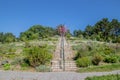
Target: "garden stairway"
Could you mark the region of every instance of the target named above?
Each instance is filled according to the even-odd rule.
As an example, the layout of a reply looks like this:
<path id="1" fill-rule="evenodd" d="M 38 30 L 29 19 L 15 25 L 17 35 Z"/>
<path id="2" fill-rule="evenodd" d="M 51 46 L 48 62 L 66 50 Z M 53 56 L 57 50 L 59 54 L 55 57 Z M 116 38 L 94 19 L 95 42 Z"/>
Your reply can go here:
<path id="1" fill-rule="evenodd" d="M 68 71 L 76 71 L 77 69 L 75 61 L 73 61 L 74 54 L 69 44 L 69 42 L 68 44 L 65 38 L 63 38 L 64 42 L 64 61 L 63 59 L 63 55 L 61 55 L 61 44 L 62 42 L 60 37 L 58 43 L 58 45 L 57 43 L 55 54 L 54 52 L 54 57 L 52 61 L 51 60 L 52 68 L 51 66 L 51 71 L 55 72 Z"/>

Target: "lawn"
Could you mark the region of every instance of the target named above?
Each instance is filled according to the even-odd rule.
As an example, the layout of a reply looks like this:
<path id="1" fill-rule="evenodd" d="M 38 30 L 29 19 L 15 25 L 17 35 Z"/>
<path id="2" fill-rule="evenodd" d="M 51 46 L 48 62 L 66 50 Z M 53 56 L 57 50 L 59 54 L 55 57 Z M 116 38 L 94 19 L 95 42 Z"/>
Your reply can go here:
<path id="1" fill-rule="evenodd" d="M 120 80 L 120 74 L 115 74 L 113 75 L 108 75 L 104 76 L 106 75 L 102 76 L 96 76 L 92 77 L 88 77 L 84 80 Z"/>

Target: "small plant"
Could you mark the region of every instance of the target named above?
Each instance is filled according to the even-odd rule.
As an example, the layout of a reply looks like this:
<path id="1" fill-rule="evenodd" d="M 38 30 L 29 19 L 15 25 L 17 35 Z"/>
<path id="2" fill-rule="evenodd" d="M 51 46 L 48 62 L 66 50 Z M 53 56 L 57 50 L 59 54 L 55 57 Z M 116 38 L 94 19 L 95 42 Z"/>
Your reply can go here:
<path id="1" fill-rule="evenodd" d="M 91 61 L 89 57 L 83 57 L 76 60 L 76 62 L 78 67 L 88 67 L 91 63 Z"/>
<path id="2" fill-rule="evenodd" d="M 7 63 L 3 65 L 5 71 L 6 70 L 10 70 L 11 66 L 9 63 Z"/>
<path id="3" fill-rule="evenodd" d="M 13 65 L 20 65 L 22 62 L 23 64 L 23 62 L 22 58 L 16 57 L 18 58 L 16 58 L 10 63 Z"/>
<path id="4" fill-rule="evenodd" d="M 98 54 L 97 54 L 93 56 L 92 63 L 95 65 L 99 65 L 99 64 L 102 60 L 102 56 Z"/>
<path id="5" fill-rule="evenodd" d="M 36 71 L 41 72 L 50 72 L 50 67 L 49 67 L 45 65 L 41 65 L 36 67 Z"/>
<path id="6" fill-rule="evenodd" d="M 8 63 L 8 60 L 3 60 L 2 62 L 1 60 L 1 65 L 4 65 Z"/>

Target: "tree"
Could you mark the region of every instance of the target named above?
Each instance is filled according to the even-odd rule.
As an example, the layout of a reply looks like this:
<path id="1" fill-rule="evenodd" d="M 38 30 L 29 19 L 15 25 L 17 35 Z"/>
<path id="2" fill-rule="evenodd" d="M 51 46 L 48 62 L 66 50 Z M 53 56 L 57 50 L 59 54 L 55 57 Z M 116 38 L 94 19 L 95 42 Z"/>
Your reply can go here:
<path id="1" fill-rule="evenodd" d="M 55 29 L 51 28 L 52 27 L 47 27 L 40 25 L 34 25 L 31 27 L 26 31 L 21 33 L 20 35 L 20 39 L 23 41 L 28 40 L 41 39 L 54 36 L 55 34 Z"/>
<path id="2" fill-rule="evenodd" d="M 0 34 L 0 42 L 4 43 L 2 42 L 4 42 L 4 33 L 2 31 Z"/>
<path id="3" fill-rule="evenodd" d="M 93 32 L 93 27 L 91 25 L 87 25 L 89 26 L 86 26 L 84 33 L 86 35 L 83 35 L 87 38 L 90 38 L 88 37 L 92 36 Z"/>
<path id="4" fill-rule="evenodd" d="M 75 30 L 74 29 L 73 34 L 75 37 L 80 37 L 78 36 L 83 35 L 83 31 L 79 30 Z"/>
<path id="5" fill-rule="evenodd" d="M 74 36 L 78 37 L 79 34 L 81 34 L 85 37 L 83 38 L 95 39 L 99 41 L 104 41 L 108 42 L 111 41 L 116 42 L 120 42 L 120 22 L 116 19 L 112 19 L 112 21 L 109 21 L 108 18 L 103 18 L 103 19 L 97 22 L 92 26 L 90 25 L 86 26 L 85 30 L 81 33 L 81 31 L 75 30 L 74 32 Z"/>
<path id="6" fill-rule="evenodd" d="M 14 42 L 15 40 L 15 36 L 11 33 L 5 33 L 4 37 L 5 41 L 6 42 L 11 43 L 9 42 Z"/>

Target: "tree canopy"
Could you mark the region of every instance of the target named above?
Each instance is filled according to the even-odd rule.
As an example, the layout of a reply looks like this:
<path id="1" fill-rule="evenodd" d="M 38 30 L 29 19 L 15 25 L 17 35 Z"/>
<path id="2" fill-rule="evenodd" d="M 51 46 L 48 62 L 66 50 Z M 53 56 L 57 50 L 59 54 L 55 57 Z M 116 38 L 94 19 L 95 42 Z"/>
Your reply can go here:
<path id="1" fill-rule="evenodd" d="M 27 31 L 23 32 L 20 33 L 20 40 L 25 41 L 23 40 L 27 40 L 40 39 L 50 37 L 55 35 L 55 29 L 51 27 L 47 27 L 40 25 L 35 25 L 33 26 L 29 29 Z"/>
<path id="2" fill-rule="evenodd" d="M 6 33 L 0 32 L 0 42 L 5 43 L 6 42 L 11 43 L 9 42 L 13 42 L 17 39 L 16 38 L 12 33 Z"/>
<path id="3" fill-rule="evenodd" d="M 78 30 L 74 30 L 73 35 L 73 36 L 77 37 L 81 37 L 86 39 L 90 39 L 94 40 L 103 41 L 109 42 L 110 41 L 115 42 L 119 42 L 120 44 L 120 22 L 116 19 L 108 20 L 108 18 L 103 18 L 103 19 L 97 22 L 92 26 L 93 25 L 87 25 L 84 31 L 83 31 L 79 29 Z M 60 35 L 60 33 L 64 33 L 65 36 L 70 37 L 71 35 L 70 30 L 66 29 L 67 28 L 63 25 L 61 24 L 59 25 L 55 28 L 39 25 L 34 25 L 29 28 L 29 29 L 24 32 L 21 32 L 19 38 L 17 38 L 11 33 L 6 33 L 0 32 L 0 42 L 4 43 L 6 42 L 11 43 L 9 42 L 13 42 L 17 40 L 25 41 L 27 40 L 42 39 L 50 37 L 57 35 Z"/>
<path id="4" fill-rule="evenodd" d="M 120 23 L 117 19 L 113 19 L 110 21 L 109 22 L 108 18 L 103 18 L 103 19 L 99 21 L 95 24 L 92 26 L 90 25 L 86 26 L 85 30 L 84 31 L 78 30 L 74 30 L 74 36 L 79 37 L 81 35 L 85 36 L 84 37 L 84 38 L 89 39 L 95 39 L 99 41 L 109 41 L 116 42 L 120 42 Z"/>

